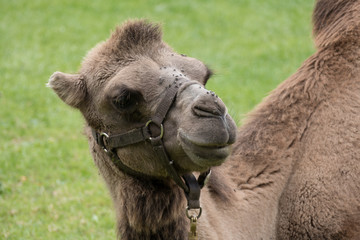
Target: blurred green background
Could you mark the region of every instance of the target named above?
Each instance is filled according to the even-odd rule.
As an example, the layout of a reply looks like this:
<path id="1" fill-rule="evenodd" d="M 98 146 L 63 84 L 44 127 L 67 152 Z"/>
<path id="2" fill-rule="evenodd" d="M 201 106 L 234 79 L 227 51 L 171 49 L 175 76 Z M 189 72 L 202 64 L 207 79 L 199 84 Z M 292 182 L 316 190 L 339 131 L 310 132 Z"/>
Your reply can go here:
<path id="1" fill-rule="evenodd" d="M 115 26 L 130 18 L 145 18 L 163 24 L 164 38 L 176 51 L 200 59 L 210 66 L 216 73 L 207 86 L 221 97 L 228 106 L 230 112 L 240 125 L 246 114 L 265 96 L 299 67 L 304 60 L 314 52 L 311 34 L 311 16 L 314 0 L 293 0 L 289 1 L 271 0 L 171 0 L 167 1 L 143 0 L 84 0 L 80 1 L 72 0 L 0 0 L 0 195 L 0 239 L 115 239 L 115 219 L 109 195 L 91 159 L 86 139 L 82 134 L 83 120 L 79 113 L 63 104 L 51 90 L 45 87 L 48 78 L 55 71 L 74 73 L 78 70 L 83 56 L 97 43 L 106 39 Z"/>

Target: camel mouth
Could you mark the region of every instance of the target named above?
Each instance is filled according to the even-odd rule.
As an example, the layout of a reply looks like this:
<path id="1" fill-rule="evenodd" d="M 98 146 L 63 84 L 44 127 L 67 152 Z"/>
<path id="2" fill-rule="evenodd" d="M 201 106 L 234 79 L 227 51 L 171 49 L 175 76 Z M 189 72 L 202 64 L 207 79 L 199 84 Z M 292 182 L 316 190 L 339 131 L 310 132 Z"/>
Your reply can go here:
<path id="1" fill-rule="evenodd" d="M 195 164 L 204 167 L 218 166 L 222 164 L 231 153 L 231 144 L 226 143 L 222 144 L 216 143 L 210 143 L 210 142 L 206 144 L 202 143 L 198 143 L 192 140 L 183 133 L 179 131 L 179 138 L 180 144 L 187 155 Z"/>

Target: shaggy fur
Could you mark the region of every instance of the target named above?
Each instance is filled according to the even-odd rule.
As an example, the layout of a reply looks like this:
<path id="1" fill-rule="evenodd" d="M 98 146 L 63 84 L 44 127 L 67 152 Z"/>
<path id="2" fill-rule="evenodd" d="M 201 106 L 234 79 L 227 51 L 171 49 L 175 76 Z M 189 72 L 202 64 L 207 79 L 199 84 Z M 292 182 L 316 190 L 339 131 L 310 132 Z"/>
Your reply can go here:
<path id="1" fill-rule="evenodd" d="M 199 239 L 358 239 L 360 235 L 360 67 L 359 27 L 360 21 L 360 1 L 320 0 L 316 3 L 313 17 L 315 42 L 318 48 L 315 54 L 305 61 L 298 71 L 277 88 L 250 114 L 246 122 L 238 131 L 232 154 L 222 166 L 214 167 L 210 180 L 202 192 L 201 199 L 203 214 L 198 223 Z M 186 239 L 189 224 L 184 212 L 186 201 L 182 190 L 167 178 L 166 174 L 157 163 L 148 144 L 137 144 L 117 152 L 127 165 L 148 174 L 154 174 L 156 180 L 142 180 L 125 175 L 114 166 L 110 159 L 94 141 L 89 127 L 116 133 L 133 128 L 150 117 L 162 93 L 161 87 L 169 83 L 168 74 L 164 69 L 165 65 L 204 84 L 207 80 L 209 71 L 201 62 L 178 55 L 162 42 L 159 27 L 143 21 L 131 21 L 116 30 L 109 40 L 99 45 L 88 54 L 78 75 L 54 74 L 48 83 L 63 101 L 81 110 L 87 122 L 86 130 L 94 160 L 107 184 L 113 199 L 118 221 L 118 229 L 122 239 Z M 169 114 L 165 127 L 171 132 L 164 136 L 170 156 L 174 159 L 180 172 L 202 169 L 192 161 L 177 159 L 188 159 L 171 136 L 178 136 L 180 130 L 192 125 L 188 132 L 196 132 L 198 137 L 210 145 L 226 134 L 230 140 L 234 137 L 231 124 L 221 132 L 217 132 L 219 122 L 209 118 L 197 125 L 201 118 L 193 118 L 186 113 L 197 112 L 184 107 L 191 96 L 184 91 Z M 119 82 L 124 82 L 132 87 L 140 86 L 140 79 L 156 79 L 143 88 L 143 99 L 139 102 L 137 117 L 131 122 L 124 120 L 124 114 L 109 113 L 111 108 L 103 102 L 105 92 L 115 88 Z M 216 99 L 207 96 L 200 86 L 203 96 L 200 102 L 203 109 L 213 108 L 225 109 Z M 192 124 L 178 126 L 177 117 Z M 140 68 L 131 65 L 135 61 Z"/>

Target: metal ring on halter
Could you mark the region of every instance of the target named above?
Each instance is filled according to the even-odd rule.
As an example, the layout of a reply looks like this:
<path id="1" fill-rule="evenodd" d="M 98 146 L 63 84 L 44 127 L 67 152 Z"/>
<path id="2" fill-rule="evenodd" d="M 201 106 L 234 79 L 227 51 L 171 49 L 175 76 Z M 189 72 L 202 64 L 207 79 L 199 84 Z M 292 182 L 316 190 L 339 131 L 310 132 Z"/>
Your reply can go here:
<path id="1" fill-rule="evenodd" d="M 198 208 L 199 212 L 197 216 L 191 215 L 189 214 L 189 210 L 196 210 L 194 209 L 189 209 L 189 207 L 187 207 L 186 210 L 186 215 L 189 219 L 193 219 L 191 218 L 196 217 L 196 219 L 199 219 L 202 213 L 202 208 L 200 208 L 202 207 Z"/>
<path id="2" fill-rule="evenodd" d="M 158 138 L 162 139 L 164 134 L 164 131 L 163 124 L 159 124 L 161 125 L 157 127 L 160 127 L 160 135 L 155 137 L 151 137 L 150 135 L 149 139 L 151 141 L 153 139 Z M 145 126 L 148 130 L 149 132 L 149 127 L 150 123 L 154 123 L 156 125 L 158 125 L 151 120 L 151 118 L 145 125 Z"/>
<path id="3" fill-rule="evenodd" d="M 100 142 L 99 140 L 99 145 L 103 148 L 104 152 L 108 153 L 108 150 L 105 145 L 104 138 L 108 139 L 109 137 L 109 135 L 107 133 L 103 132 L 100 134 L 100 140 L 99 138 Z"/>

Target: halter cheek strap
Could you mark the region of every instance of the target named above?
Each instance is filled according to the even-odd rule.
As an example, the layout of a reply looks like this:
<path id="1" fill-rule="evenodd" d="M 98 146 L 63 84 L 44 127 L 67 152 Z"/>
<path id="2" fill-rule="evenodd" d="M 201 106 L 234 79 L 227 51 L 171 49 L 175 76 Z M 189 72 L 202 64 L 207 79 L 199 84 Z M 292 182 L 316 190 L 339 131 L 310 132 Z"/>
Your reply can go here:
<path id="1" fill-rule="evenodd" d="M 181 83 L 174 82 L 167 90 L 166 94 L 160 103 L 155 113 L 147 123 L 143 127 L 137 128 L 121 134 L 111 135 L 104 132 L 100 133 L 93 129 L 92 130 L 92 134 L 95 140 L 111 158 L 115 166 L 121 171 L 131 176 L 142 179 L 153 179 L 153 177 L 137 171 L 124 164 L 118 156 L 116 152 L 116 149 L 141 142 L 148 141 L 152 144 L 153 150 L 157 153 L 158 158 L 170 177 L 174 180 L 176 184 L 184 190 L 187 199 L 188 205 L 187 209 L 201 209 L 199 200 L 201 188 L 203 187 L 210 172 L 209 170 L 201 174 L 198 179 L 191 173 L 180 176 L 176 170 L 172 161 L 167 154 L 163 141 L 164 130 L 163 123 L 167 114 L 174 102 Z"/>

